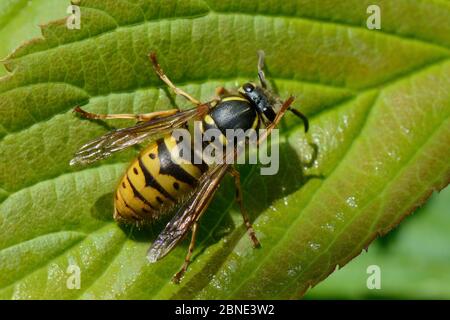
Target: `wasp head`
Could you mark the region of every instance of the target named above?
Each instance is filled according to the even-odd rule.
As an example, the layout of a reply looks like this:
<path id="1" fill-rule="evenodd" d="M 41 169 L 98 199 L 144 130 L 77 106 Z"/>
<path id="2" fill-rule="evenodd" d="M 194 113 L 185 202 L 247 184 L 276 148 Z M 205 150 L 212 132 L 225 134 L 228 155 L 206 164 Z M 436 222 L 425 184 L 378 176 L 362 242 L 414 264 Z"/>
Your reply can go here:
<path id="1" fill-rule="evenodd" d="M 239 93 L 249 101 L 256 110 L 260 116 L 263 116 L 269 122 L 273 122 L 276 116 L 276 107 L 279 103 L 268 90 L 260 86 L 258 86 L 253 83 L 248 82 L 239 88 Z"/>

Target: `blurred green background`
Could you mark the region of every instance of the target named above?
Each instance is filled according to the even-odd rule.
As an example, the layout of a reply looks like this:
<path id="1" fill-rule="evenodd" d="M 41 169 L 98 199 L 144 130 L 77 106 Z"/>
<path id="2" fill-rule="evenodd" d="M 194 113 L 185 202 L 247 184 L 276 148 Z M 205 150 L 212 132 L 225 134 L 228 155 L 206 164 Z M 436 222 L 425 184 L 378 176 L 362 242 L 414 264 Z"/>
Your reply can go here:
<path id="1" fill-rule="evenodd" d="M 377 239 L 369 248 L 368 252 L 364 252 L 341 270 L 337 271 L 316 287 L 309 291 L 305 298 L 314 299 L 327 299 L 332 298 L 357 299 L 450 299 L 450 188 L 448 187 L 439 193 L 435 193 L 424 206 L 417 210 L 413 215 L 408 217 L 394 230 L 384 237 Z M 366 283 L 368 276 L 367 267 L 371 265 L 378 265 L 381 270 L 381 289 L 368 290 Z"/>
<path id="2" fill-rule="evenodd" d="M 449 213 L 450 203 L 450 188 L 448 187 L 438 194 L 434 194 L 428 202 L 388 235 L 375 241 L 370 247 L 368 252 L 364 252 L 341 270 L 334 272 L 330 277 L 308 292 L 307 299 L 416 299 L 450 299 L 450 217 Z M 0 57 L 3 58 L 9 53 L 25 41 L 40 36 L 40 31 L 38 25 L 65 16 L 69 1 L 63 0 L 1 0 L 0 5 Z M 367 267 L 371 265 L 378 265 L 381 270 L 381 289 L 368 290 L 366 283 L 368 276 Z M 0 76 L 5 75 L 6 71 L 0 67 Z"/>

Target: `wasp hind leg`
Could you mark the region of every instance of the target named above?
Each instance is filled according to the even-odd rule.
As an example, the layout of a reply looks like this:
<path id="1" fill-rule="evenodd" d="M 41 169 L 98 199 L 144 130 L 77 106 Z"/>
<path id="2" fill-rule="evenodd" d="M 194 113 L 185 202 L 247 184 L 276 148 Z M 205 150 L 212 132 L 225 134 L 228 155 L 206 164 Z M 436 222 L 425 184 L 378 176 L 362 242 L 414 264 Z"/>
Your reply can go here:
<path id="1" fill-rule="evenodd" d="M 132 119 L 138 121 L 148 121 L 157 118 L 170 116 L 179 112 L 179 109 L 173 109 L 161 111 L 156 111 L 151 113 L 141 114 L 101 114 L 91 113 L 84 110 L 78 106 L 72 110 L 81 116 L 81 117 L 89 119 L 98 119 L 102 120 L 119 119 Z"/>
<path id="2" fill-rule="evenodd" d="M 159 64 L 157 60 L 156 53 L 152 51 L 149 55 L 149 57 L 152 63 L 154 69 L 159 78 L 169 87 L 173 90 L 175 94 L 182 96 L 196 106 L 198 106 L 202 104 L 200 101 L 194 98 L 187 93 L 181 89 L 175 86 L 172 81 L 168 78 Z"/>
<path id="3" fill-rule="evenodd" d="M 185 258 L 185 260 L 180 271 L 173 276 L 172 281 L 177 284 L 180 283 L 181 278 L 183 277 L 190 263 L 192 254 L 194 249 L 198 230 L 198 224 L 199 223 L 195 222 L 192 227 L 192 233 L 191 240 L 189 245 L 188 252 Z"/>
<path id="4" fill-rule="evenodd" d="M 243 202 L 242 191 L 240 179 L 240 174 L 237 170 L 232 167 L 230 167 L 229 172 L 230 174 L 234 179 L 235 184 L 236 188 L 236 200 L 239 204 L 241 213 L 243 217 L 244 223 L 247 229 L 247 231 L 251 240 L 253 244 L 253 247 L 256 248 L 260 247 L 260 243 L 256 236 L 255 232 L 253 228 L 248 215 L 244 207 Z"/>

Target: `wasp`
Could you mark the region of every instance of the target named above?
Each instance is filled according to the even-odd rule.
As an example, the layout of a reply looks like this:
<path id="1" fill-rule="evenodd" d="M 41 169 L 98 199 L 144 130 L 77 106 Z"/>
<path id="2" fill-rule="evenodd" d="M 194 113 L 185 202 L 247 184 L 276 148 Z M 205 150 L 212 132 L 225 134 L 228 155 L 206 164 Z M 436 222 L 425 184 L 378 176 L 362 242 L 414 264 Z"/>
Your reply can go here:
<path id="1" fill-rule="evenodd" d="M 114 200 L 114 219 L 118 222 L 140 225 L 153 222 L 168 213 L 175 213 L 150 247 L 147 257 L 152 264 L 164 257 L 191 231 L 192 235 L 185 260 L 179 272 L 175 274 L 172 280 L 177 284 L 186 271 L 191 260 L 197 234 L 199 220 L 204 213 L 218 188 L 223 177 L 228 173 L 234 178 L 236 189 L 236 200 L 239 205 L 245 226 L 254 247 L 261 246 L 244 207 L 239 173 L 232 164 L 210 164 L 181 161 L 177 142 L 171 133 L 177 128 L 188 126 L 189 121 L 198 120 L 202 131 L 215 127 L 224 133 L 228 129 L 257 129 L 261 127 L 266 129 L 265 134 L 259 137 L 258 144 L 269 136 L 271 131 L 277 126 L 285 113 L 290 110 L 304 122 L 305 133 L 308 129 L 308 119 L 299 111 L 290 107 L 295 99 L 291 96 L 284 102 L 270 90 L 264 72 L 264 52 L 259 50 L 258 71 L 259 85 L 251 82 L 246 83 L 233 92 L 222 87 L 216 88 L 216 97 L 208 102 L 201 102 L 173 84 L 159 64 L 155 53 L 150 53 L 149 58 L 156 74 L 175 94 L 183 97 L 193 104 L 193 108 L 182 111 L 177 108 L 145 114 L 94 114 L 77 107 L 73 110 L 82 117 L 89 119 L 133 119 L 138 121 L 136 125 L 111 131 L 100 137 L 82 146 L 70 162 L 71 165 L 81 164 L 85 165 L 105 158 L 114 153 L 147 140 L 151 141 L 131 163 L 121 179 L 116 190 Z"/>

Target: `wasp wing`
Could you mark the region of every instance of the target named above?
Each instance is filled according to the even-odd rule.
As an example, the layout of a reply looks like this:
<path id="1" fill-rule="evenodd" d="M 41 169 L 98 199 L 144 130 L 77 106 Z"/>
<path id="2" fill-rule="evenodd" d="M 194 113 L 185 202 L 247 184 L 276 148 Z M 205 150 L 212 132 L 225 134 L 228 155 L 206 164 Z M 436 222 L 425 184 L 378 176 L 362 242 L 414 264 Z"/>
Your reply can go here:
<path id="1" fill-rule="evenodd" d="M 176 214 L 166 226 L 164 230 L 159 235 L 150 248 L 147 254 L 148 260 L 153 263 L 162 258 L 170 252 L 183 238 L 190 229 L 193 223 L 197 221 L 205 211 L 209 203 L 213 197 L 220 183 L 228 168 L 229 164 L 221 164 L 213 168 L 202 176 L 197 187 L 191 196 L 178 210 Z"/>
<path id="2" fill-rule="evenodd" d="M 70 166 L 80 164 L 85 165 L 105 158 L 116 152 L 142 142 L 153 135 L 158 134 L 158 135 L 166 133 L 176 128 L 180 127 L 188 121 L 200 114 L 198 108 L 194 108 L 165 117 L 157 118 L 152 120 L 140 123 L 134 126 L 111 131 L 96 139 L 89 142 L 81 147 L 75 154 L 73 158 L 70 162 Z"/>

